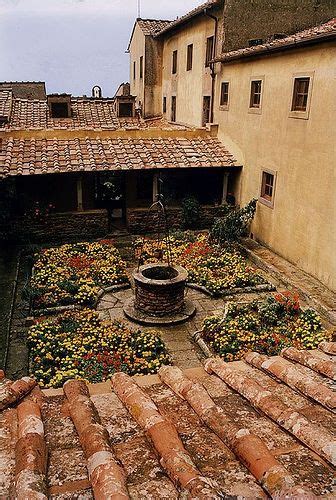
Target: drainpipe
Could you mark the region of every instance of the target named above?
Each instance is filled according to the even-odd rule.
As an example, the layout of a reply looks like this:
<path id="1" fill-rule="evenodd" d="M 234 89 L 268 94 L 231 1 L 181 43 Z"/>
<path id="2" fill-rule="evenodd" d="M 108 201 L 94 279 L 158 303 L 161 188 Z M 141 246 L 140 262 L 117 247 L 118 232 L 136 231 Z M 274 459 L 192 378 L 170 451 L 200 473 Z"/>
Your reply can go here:
<path id="1" fill-rule="evenodd" d="M 215 84 L 215 80 L 216 76 L 215 69 L 215 63 L 211 61 L 210 65 L 211 75 L 212 80 L 211 97 L 210 123 L 213 123 L 214 115 L 214 106 Z M 208 17 L 214 20 L 215 24 L 214 40 L 213 51 L 213 58 L 215 57 L 217 50 L 217 44 L 218 22 L 218 18 L 208 13 L 208 9 L 204 8 L 204 14 Z"/>

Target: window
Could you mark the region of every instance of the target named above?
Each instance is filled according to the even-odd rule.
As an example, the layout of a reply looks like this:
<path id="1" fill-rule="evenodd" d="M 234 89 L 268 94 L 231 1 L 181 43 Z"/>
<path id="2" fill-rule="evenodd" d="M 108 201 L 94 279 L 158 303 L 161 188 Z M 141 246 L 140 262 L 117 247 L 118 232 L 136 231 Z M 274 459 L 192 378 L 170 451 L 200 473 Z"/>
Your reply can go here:
<path id="1" fill-rule="evenodd" d="M 214 41 L 214 37 L 212 36 L 207 38 L 206 49 L 206 53 L 205 66 L 208 67 L 210 66 L 210 62 L 213 58 Z"/>
<path id="2" fill-rule="evenodd" d="M 252 80 L 251 83 L 250 107 L 251 108 L 260 108 L 261 106 L 261 100 L 262 84 L 262 80 Z"/>
<path id="3" fill-rule="evenodd" d="M 310 79 L 309 77 L 304 77 L 300 78 L 295 78 L 294 83 L 293 97 L 292 104 L 292 111 L 300 111 L 305 112 L 307 108 L 309 91 Z"/>
<path id="4" fill-rule="evenodd" d="M 228 106 L 229 98 L 229 82 L 222 82 L 221 86 L 220 103 L 221 106 Z"/>
<path id="5" fill-rule="evenodd" d="M 273 173 L 269 171 L 263 171 L 262 174 L 261 190 L 260 199 L 261 202 L 269 206 L 273 207 L 274 196 L 275 184 L 275 175 L 274 171 Z"/>
<path id="6" fill-rule="evenodd" d="M 192 69 L 193 61 L 193 44 L 189 44 L 187 47 L 187 71 L 189 71 Z"/>
<path id="7" fill-rule="evenodd" d="M 172 96 L 171 101 L 171 121 L 174 122 L 176 121 L 176 96 Z"/>
<path id="8" fill-rule="evenodd" d="M 133 65 L 133 78 L 135 81 L 136 77 L 136 63 L 134 60 Z"/>
<path id="9" fill-rule="evenodd" d="M 119 105 L 119 112 L 118 116 L 121 117 L 132 117 L 133 115 L 133 103 L 123 102 L 125 103 L 120 102 Z"/>
<path id="10" fill-rule="evenodd" d="M 177 72 L 177 50 L 175 50 L 174 52 L 173 50 L 172 59 L 172 74 L 176 74 Z"/>
<path id="11" fill-rule="evenodd" d="M 163 98 L 163 113 L 166 113 L 167 109 L 167 100 L 165 96 Z"/>
<path id="12" fill-rule="evenodd" d="M 64 103 L 60 102 L 55 102 L 51 103 L 51 117 L 54 118 L 68 118 L 69 116 L 68 105 L 65 101 Z"/>
<path id="13" fill-rule="evenodd" d="M 139 74 L 141 80 L 143 77 L 143 56 L 140 57 L 140 61 Z"/>
<path id="14" fill-rule="evenodd" d="M 210 115 L 211 101 L 211 97 L 209 96 L 204 96 L 203 99 L 203 110 L 202 125 L 203 127 L 208 123 L 210 122 Z"/>

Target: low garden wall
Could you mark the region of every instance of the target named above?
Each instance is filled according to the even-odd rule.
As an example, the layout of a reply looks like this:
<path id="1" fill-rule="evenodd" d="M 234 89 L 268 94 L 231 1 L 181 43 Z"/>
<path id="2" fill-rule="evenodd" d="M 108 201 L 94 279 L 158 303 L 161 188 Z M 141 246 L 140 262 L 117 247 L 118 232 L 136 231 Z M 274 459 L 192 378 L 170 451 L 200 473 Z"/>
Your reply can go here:
<path id="1" fill-rule="evenodd" d="M 150 233 L 156 230 L 156 219 L 157 213 L 154 211 L 149 213 L 148 209 L 138 208 L 127 208 L 127 223 L 128 229 L 131 233 L 138 234 Z M 220 215 L 222 208 L 221 206 L 201 206 L 200 220 L 198 226 L 199 229 L 205 229 L 211 227 L 215 218 Z M 182 208 L 177 207 L 167 209 L 168 227 L 178 229 L 182 227 Z"/>
<path id="2" fill-rule="evenodd" d="M 33 243 L 52 241 L 84 239 L 105 236 L 108 232 L 108 214 L 106 210 L 94 210 L 90 211 L 80 212 L 53 213 L 39 218 L 27 217 L 20 217 L 12 219 L 10 226 L 1 228 L 2 239 L 12 240 Z"/>

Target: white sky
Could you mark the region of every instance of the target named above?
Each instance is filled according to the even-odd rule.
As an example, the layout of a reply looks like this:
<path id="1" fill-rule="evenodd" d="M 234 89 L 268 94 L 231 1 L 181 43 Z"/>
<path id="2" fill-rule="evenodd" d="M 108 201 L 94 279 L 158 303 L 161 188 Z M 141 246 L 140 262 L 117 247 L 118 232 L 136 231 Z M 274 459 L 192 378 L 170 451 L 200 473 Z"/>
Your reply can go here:
<path id="1" fill-rule="evenodd" d="M 129 80 L 128 56 L 125 52 L 137 12 L 137 0 L 0 0 L 0 81 L 23 80 L 46 81 L 48 92 L 68 92 L 74 95 L 91 95 L 91 88 L 95 83 L 102 86 L 104 96 L 113 95 L 120 82 Z M 141 0 L 141 17 L 148 18 L 174 19 L 201 4 L 205 0 Z"/>

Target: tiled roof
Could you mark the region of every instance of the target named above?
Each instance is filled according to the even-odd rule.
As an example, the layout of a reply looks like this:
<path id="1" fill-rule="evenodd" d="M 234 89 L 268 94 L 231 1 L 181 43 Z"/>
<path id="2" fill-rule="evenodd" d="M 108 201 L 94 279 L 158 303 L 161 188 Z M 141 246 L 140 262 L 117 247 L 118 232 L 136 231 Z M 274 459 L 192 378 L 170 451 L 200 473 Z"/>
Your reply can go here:
<path id="1" fill-rule="evenodd" d="M 10 90 L 1 90 L 0 88 L 0 118 L 5 118 L 8 120 L 10 116 L 11 112 L 12 104 L 12 91 Z"/>
<path id="2" fill-rule="evenodd" d="M 8 127 L 13 130 L 20 129 L 44 129 L 48 128 L 53 129 L 107 129 L 114 130 L 122 128 L 140 128 L 145 126 L 144 122 L 134 118 L 118 118 L 114 108 L 115 104 L 113 99 L 106 99 L 84 98 L 71 98 L 72 117 L 68 119 L 57 119 L 50 117 L 49 108 L 46 100 L 14 99 L 11 117 Z"/>
<path id="3" fill-rule="evenodd" d="M 111 138 L 98 138 L 48 139 L 21 139 L 11 138 L 3 139 L 0 155 L 0 176 L 9 176 L 52 173 L 78 171 L 147 169 L 160 168 L 178 168 L 235 166 L 235 159 L 218 140 L 211 137 L 181 138 L 142 138 L 130 136 L 126 138 L 117 137 Z"/>
<path id="4" fill-rule="evenodd" d="M 166 26 L 161 29 L 155 36 L 160 36 L 183 24 L 193 18 L 203 13 L 204 9 L 208 9 L 216 6 L 220 4 L 222 0 L 209 0 L 204 3 L 180 17 L 170 23 Z"/>
<path id="5" fill-rule="evenodd" d="M 303 46 L 308 44 L 322 42 L 327 40 L 336 38 L 336 17 L 325 23 L 305 30 L 286 37 L 262 44 L 251 47 L 244 48 L 224 53 L 219 56 L 216 61 L 226 62 L 232 60 L 256 56 Z"/>
<path id="6" fill-rule="evenodd" d="M 331 390 L 332 372 L 326 377 L 319 374 L 319 366 L 335 366 L 334 358 L 319 350 L 310 352 L 315 361 L 314 369 L 301 365 L 302 359 L 294 362 L 279 356 L 268 358 L 255 353 L 247 355 L 245 361 L 226 363 L 218 358 L 208 359 L 205 365 L 206 371 L 200 368 L 183 371 L 176 367 L 163 367 L 158 376 L 132 377 L 119 373 L 108 382 L 87 387 L 82 381 L 68 381 L 62 389 L 41 392 L 37 387 L 24 400 L 1 413 L 1 454 L 0 469 L 3 479 L 0 496 L 4 498 L 49 498 L 56 500 L 71 498 L 130 498 L 134 499 L 183 498 L 197 499 L 242 498 L 333 498 L 332 487 L 336 460 L 335 421 L 334 417 L 335 397 Z M 2 384 L 1 395 L 10 391 L 11 383 L 5 380 Z M 320 347 L 335 353 L 335 344 Z"/>
<path id="7" fill-rule="evenodd" d="M 162 30 L 172 22 L 171 20 L 165 20 L 145 19 L 141 19 L 141 18 L 136 21 L 143 32 L 145 36 L 146 35 L 155 35 Z"/>

